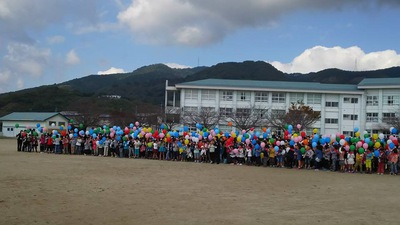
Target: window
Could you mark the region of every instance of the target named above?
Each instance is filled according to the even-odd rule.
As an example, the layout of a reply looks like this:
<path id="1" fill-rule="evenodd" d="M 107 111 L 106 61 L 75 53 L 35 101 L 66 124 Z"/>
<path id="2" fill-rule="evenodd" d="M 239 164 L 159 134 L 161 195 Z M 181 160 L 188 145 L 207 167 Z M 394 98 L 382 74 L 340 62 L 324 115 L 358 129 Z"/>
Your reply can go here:
<path id="1" fill-rule="evenodd" d="M 53 123 L 55 127 L 56 123 L 57 125 L 56 121 L 49 121 L 49 125 L 50 127 L 53 126 Z"/>
<path id="2" fill-rule="evenodd" d="M 272 96 L 272 103 L 285 103 L 285 93 L 273 93 Z"/>
<path id="3" fill-rule="evenodd" d="M 233 115 L 233 109 L 231 108 L 220 108 L 220 112 L 222 116 L 227 117 L 229 117 Z"/>
<path id="4" fill-rule="evenodd" d="M 332 118 L 325 118 L 325 123 L 328 124 L 338 124 L 338 119 Z"/>
<path id="5" fill-rule="evenodd" d="M 216 91 L 210 90 L 202 90 L 202 100 L 207 100 L 211 101 L 215 100 L 216 96 Z"/>
<path id="6" fill-rule="evenodd" d="M 354 136 L 354 131 L 343 131 L 343 135 L 347 137 L 350 136 L 350 137 Z"/>
<path id="7" fill-rule="evenodd" d="M 358 98 L 345 97 L 343 100 L 344 103 L 358 104 Z"/>
<path id="8" fill-rule="evenodd" d="M 339 105 L 339 103 L 337 102 L 326 102 L 325 106 L 328 107 L 338 107 Z"/>
<path id="9" fill-rule="evenodd" d="M 399 103 L 399 96 L 395 96 L 391 95 L 389 96 L 384 96 L 384 105 L 398 105 Z"/>
<path id="10" fill-rule="evenodd" d="M 383 119 L 382 117 L 383 122 L 388 123 L 386 122 L 390 122 L 395 119 L 396 116 L 395 113 L 383 113 Z"/>
<path id="11" fill-rule="evenodd" d="M 65 128 L 65 122 L 58 122 L 58 126 L 64 126 Z"/>
<path id="12" fill-rule="evenodd" d="M 302 93 L 290 93 L 290 103 L 292 103 L 303 102 L 304 100 L 304 94 Z"/>
<path id="13" fill-rule="evenodd" d="M 366 122 L 378 122 L 378 113 L 366 113 Z"/>
<path id="14" fill-rule="evenodd" d="M 7 131 L 13 131 L 14 128 L 7 128 Z"/>
<path id="15" fill-rule="evenodd" d="M 237 92 L 237 101 L 250 101 L 250 94 L 249 92 L 245 92 L 241 91 L 243 92 Z"/>
<path id="16" fill-rule="evenodd" d="M 320 94 L 308 94 L 307 99 L 307 103 L 310 104 L 321 104 L 321 100 L 322 96 L 321 98 L 322 95 Z"/>
<path id="17" fill-rule="evenodd" d="M 367 106 L 378 106 L 378 96 L 367 96 L 367 98 L 366 102 Z"/>
<path id="18" fill-rule="evenodd" d="M 269 98 L 268 92 L 255 92 L 255 102 L 268 102 L 268 96 Z"/>
<path id="19" fill-rule="evenodd" d="M 197 90 L 193 90 L 189 89 L 185 91 L 185 99 L 188 100 L 197 100 L 198 98 L 198 92 Z"/>
<path id="20" fill-rule="evenodd" d="M 344 120 L 358 120 L 358 115 L 348 114 L 344 114 L 343 117 Z"/>
<path id="21" fill-rule="evenodd" d="M 215 112 L 215 107 L 201 107 L 201 112 L 199 113 L 203 113 L 208 114 L 208 113 Z"/>
<path id="22" fill-rule="evenodd" d="M 233 92 L 231 91 L 223 91 L 221 97 L 221 101 L 232 101 L 233 99 Z"/>
<path id="23" fill-rule="evenodd" d="M 241 117 L 249 117 L 251 112 L 251 110 L 246 108 L 237 108 L 236 111 L 236 116 Z"/>

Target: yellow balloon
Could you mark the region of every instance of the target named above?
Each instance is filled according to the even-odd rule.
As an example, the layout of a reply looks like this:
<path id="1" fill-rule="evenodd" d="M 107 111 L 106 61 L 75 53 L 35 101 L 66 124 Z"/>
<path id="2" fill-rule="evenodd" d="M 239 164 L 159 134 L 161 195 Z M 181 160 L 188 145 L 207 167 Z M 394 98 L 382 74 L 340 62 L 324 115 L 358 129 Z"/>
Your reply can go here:
<path id="1" fill-rule="evenodd" d="M 150 126 L 147 130 L 147 132 L 152 132 L 152 128 Z"/>
<path id="2" fill-rule="evenodd" d="M 234 132 L 232 132 L 231 135 L 234 139 L 236 137 L 236 133 Z"/>
<path id="3" fill-rule="evenodd" d="M 182 155 L 183 151 L 183 148 L 179 148 L 179 151 Z"/>
<path id="4" fill-rule="evenodd" d="M 318 129 L 314 128 L 316 129 L 313 129 L 313 133 L 318 133 Z"/>
<path id="5" fill-rule="evenodd" d="M 203 135 L 203 131 L 200 131 L 199 135 L 200 134 L 202 137 Z"/>
<path id="6" fill-rule="evenodd" d="M 293 137 L 298 137 L 298 135 L 299 134 L 295 133 L 294 132 Z"/>
<path id="7" fill-rule="evenodd" d="M 374 140 L 378 139 L 378 134 L 374 133 L 373 135 L 373 139 L 376 139 Z"/>
<path id="8" fill-rule="evenodd" d="M 166 137 L 170 137 L 171 136 L 170 133 L 167 133 Z"/>
<path id="9" fill-rule="evenodd" d="M 143 128 L 143 130 L 146 134 L 147 132 L 147 128 Z"/>
<path id="10" fill-rule="evenodd" d="M 185 145 L 189 144 L 189 140 L 185 139 L 187 140 L 184 141 Z"/>
<path id="11" fill-rule="evenodd" d="M 360 136 L 360 132 L 359 131 L 355 133 L 355 136 L 358 137 Z"/>
<path id="12" fill-rule="evenodd" d="M 381 146 L 380 142 L 376 142 L 374 146 L 376 148 L 380 148 Z"/>
<path id="13" fill-rule="evenodd" d="M 242 137 L 240 136 L 237 137 L 237 142 L 241 142 L 242 141 Z"/>
<path id="14" fill-rule="evenodd" d="M 221 136 L 221 134 L 217 134 L 217 137 L 220 138 Z"/>

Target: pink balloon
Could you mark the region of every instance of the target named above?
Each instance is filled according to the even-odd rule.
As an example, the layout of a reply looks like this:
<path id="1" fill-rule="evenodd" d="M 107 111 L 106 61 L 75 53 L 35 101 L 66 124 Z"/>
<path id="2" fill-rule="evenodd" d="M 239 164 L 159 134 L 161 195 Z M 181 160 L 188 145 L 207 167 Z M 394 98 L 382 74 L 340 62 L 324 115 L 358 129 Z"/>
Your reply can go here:
<path id="1" fill-rule="evenodd" d="M 263 149 L 265 147 L 265 143 L 263 142 L 261 142 L 260 145 Z"/>
<path id="2" fill-rule="evenodd" d="M 350 147 L 351 146 L 347 145 L 343 148 L 347 151 L 349 151 Z"/>
<path id="3" fill-rule="evenodd" d="M 134 130 L 132 131 L 136 131 L 137 128 L 135 127 L 131 128 Z"/>
<path id="4" fill-rule="evenodd" d="M 358 148 L 362 146 L 362 142 L 360 140 L 358 143 L 357 141 L 356 147 L 358 147 Z"/>
<path id="5" fill-rule="evenodd" d="M 151 138 L 152 134 L 150 133 L 146 133 L 145 137 L 147 138 Z"/>
<path id="6" fill-rule="evenodd" d="M 297 129 L 301 130 L 299 129 L 301 129 L 301 125 L 299 124 L 297 124 Z"/>
<path id="7" fill-rule="evenodd" d="M 135 126 L 139 126 L 139 122 L 137 120 L 135 123 Z"/>
<path id="8" fill-rule="evenodd" d="M 114 131 L 114 129 L 112 128 L 110 128 L 110 132 L 113 133 Z"/>
<path id="9" fill-rule="evenodd" d="M 209 136 L 208 134 L 208 140 L 212 140 L 213 138 L 214 137 L 210 134 Z"/>
<path id="10" fill-rule="evenodd" d="M 165 134 L 164 133 L 160 133 L 159 136 L 160 138 L 164 138 L 165 136 Z"/>
<path id="11" fill-rule="evenodd" d="M 368 144 L 366 143 L 364 143 L 363 146 L 364 149 L 368 149 Z"/>
<path id="12" fill-rule="evenodd" d="M 141 133 L 142 136 L 145 136 L 146 133 L 142 130 Z"/>
<path id="13" fill-rule="evenodd" d="M 199 135 L 198 138 L 200 140 L 204 139 L 203 138 L 202 135 Z"/>
<path id="14" fill-rule="evenodd" d="M 250 139 L 246 139 L 245 141 L 247 145 L 250 144 Z"/>
<path id="15" fill-rule="evenodd" d="M 113 138 L 115 134 L 116 133 L 110 133 L 110 137 Z"/>
<path id="16" fill-rule="evenodd" d="M 242 134 L 245 134 L 246 132 L 246 130 L 242 130 Z"/>
<path id="17" fill-rule="evenodd" d="M 280 146 L 281 143 L 278 141 L 276 142 L 276 146 Z"/>
<path id="18" fill-rule="evenodd" d="M 299 140 L 298 137 L 295 137 L 294 139 L 294 143 L 295 141 L 296 143 L 300 141 Z"/>

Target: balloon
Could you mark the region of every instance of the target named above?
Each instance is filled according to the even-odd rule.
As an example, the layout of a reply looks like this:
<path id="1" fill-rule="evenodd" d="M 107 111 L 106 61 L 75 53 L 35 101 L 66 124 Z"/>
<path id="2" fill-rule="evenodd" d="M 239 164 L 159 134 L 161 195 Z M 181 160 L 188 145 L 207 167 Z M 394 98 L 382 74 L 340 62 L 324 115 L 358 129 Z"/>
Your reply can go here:
<path id="1" fill-rule="evenodd" d="M 367 149 L 368 147 L 368 143 L 364 143 L 363 146 L 364 149 Z"/>
<path id="2" fill-rule="evenodd" d="M 389 148 L 392 149 L 396 148 L 395 147 L 394 143 L 393 142 L 389 144 Z"/>
<path id="3" fill-rule="evenodd" d="M 339 143 L 340 143 L 341 146 L 344 146 L 346 142 L 344 139 L 341 139 Z"/>
<path id="4" fill-rule="evenodd" d="M 265 146 L 265 142 L 261 142 L 260 145 L 263 149 Z"/>
<path id="5" fill-rule="evenodd" d="M 384 139 L 384 135 L 385 134 L 381 133 L 378 135 L 379 139 Z"/>
<path id="6" fill-rule="evenodd" d="M 350 146 L 350 151 L 354 151 L 355 150 L 355 146 L 353 145 Z"/>
<path id="7" fill-rule="evenodd" d="M 304 147 L 303 146 L 300 150 L 301 154 L 304 154 L 306 152 Z"/>
<path id="8" fill-rule="evenodd" d="M 396 128 L 393 128 L 391 132 L 393 134 L 397 134 L 397 132 L 398 132 Z"/>
<path id="9" fill-rule="evenodd" d="M 232 122 L 228 122 L 228 126 L 232 126 L 233 125 Z"/>
<path id="10" fill-rule="evenodd" d="M 358 150 L 360 154 L 363 154 L 365 150 L 363 149 L 365 148 L 359 148 Z"/>
<path id="11" fill-rule="evenodd" d="M 36 125 L 38 129 L 41 125 L 39 124 L 41 123 L 38 123 Z"/>
<path id="12" fill-rule="evenodd" d="M 360 132 L 356 132 L 355 135 L 357 137 L 361 136 L 360 135 Z"/>
<path id="13" fill-rule="evenodd" d="M 315 134 L 318 133 L 318 129 L 314 128 L 316 129 L 313 129 L 313 133 Z"/>
<path id="14" fill-rule="evenodd" d="M 381 147 L 381 143 L 380 142 L 376 142 L 374 145 L 375 148 L 380 148 Z"/>
<path id="15" fill-rule="evenodd" d="M 301 137 L 304 137 L 302 138 L 306 137 L 306 134 L 303 130 L 301 133 Z"/>
<path id="16" fill-rule="evenodd" d="M 275 146 L 274 149 L 276 153 L 279 151 L 279 147 L 277 146 Z"/>
<path id="17" fill-rule="evenodd" d="M 297 124 L 297 129 L 301 130 L 299 129 L 301 129 L 301 125 L 299 124 Z"/>
<path id="18" fill-rule="evenodd" d="M 74 133 L 78 133 L 79 129 L 78 131 L 78 128 L 75 128 L 74 131 Z"/>
<path id="19" fill-rule="evenodd" d="M 359 130 L 358 126 L 357 128 L 356 126 L 354 129 L 354 132 L 358 132 Z"/>
<path id="20" fill-rule="evenodd" d="M 15 128 L 19 128 L 19 124 L 17 122 L 15 125 Z"/>
<path id="21" fill-rule="evenodd" d="M 250 139 L 246 139 L 245 141 L 248 146 L 250 143 Z"/>

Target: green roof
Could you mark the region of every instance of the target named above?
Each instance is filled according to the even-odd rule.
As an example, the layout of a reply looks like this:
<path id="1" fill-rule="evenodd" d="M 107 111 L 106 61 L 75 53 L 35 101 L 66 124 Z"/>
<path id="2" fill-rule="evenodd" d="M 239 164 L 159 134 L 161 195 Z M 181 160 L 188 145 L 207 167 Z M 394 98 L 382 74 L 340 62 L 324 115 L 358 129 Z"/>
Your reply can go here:
<path id="1" fill-rule="evenodd" d="M 314 91 L 337 91 L 356 92 L 360 92 L 356 85 L 342 84 L 330 84 L 315 82 L 303 82 L 281 81 L 270 81 L 242 80 L 220 79 L 204 79 L 206 80 L 201 80 L 182 83 L 176 84 L 177 87 L 193 86 L 210 87 L 218 87 L 241 88 L 246 88 L 250 89 L 254 88 L 263 89 L 271 89 L 286 90 L 288 91 L 293 90 Z"/>
<path id="2" fill-rule="evenodd" d="M 44 121 L 50 118 L 55 116 L 59 115 L 63 116 L 60 113 L 56 112 L 15 112 L 10 114 L 9 114 L 0 118 L 1 121 Z"/>
<path id="3" fill-rule="evenodd" d="M 357 85 L 359 86 L 400 86 L 400 78 L 365 78 Z"/>

